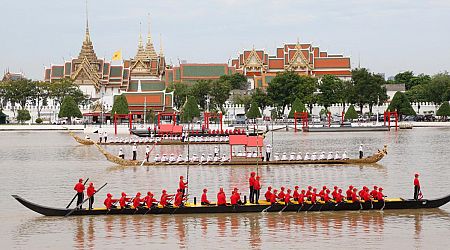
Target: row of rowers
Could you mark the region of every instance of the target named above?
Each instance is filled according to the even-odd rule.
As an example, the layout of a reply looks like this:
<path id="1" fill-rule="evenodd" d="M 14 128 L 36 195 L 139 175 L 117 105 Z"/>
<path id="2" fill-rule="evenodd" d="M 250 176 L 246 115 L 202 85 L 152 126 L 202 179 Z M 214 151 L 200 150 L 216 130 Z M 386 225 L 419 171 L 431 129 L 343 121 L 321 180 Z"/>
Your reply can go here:
<path id="1" fill-rule="evenodd" d="M 346 151 L 341 156 L 337 150 L 335 153 L 331 152 L 330 151 L 326 157 L 326 152 L 322 152 L 319 156 L 316 151 L 312 153 L 306 152 L 304 157 L 303 157 L 301 152 L 298 152 L 298 154 L 291 152 L 289 156 L 285 151 L 280 158 L 280 154 L 279 153 L 275 153 L 274 158 L 275 161 L 283 161 L 304 160 L 334 160 L 349 159 L 349 158 Z"/>
<path id="2" fill-rule="evenodd" d="M 229 136 L 190 136 L 187 141 L 185 136 L 180 136 L 176 135 L 174 136 L 170 136 L 166 135 L 161 137 L 129 137 L 131 138 L 125 137 L 116 137 L 108 142 L 112 144 L 117 143 L 123 144 L 123 143 L 127 144 L 142 143 L 157 143 L 163 140 L 167 141 L 198 142 L 229 142 Z M 85 139 L 90 140 L 90 136 L 86 135 Z M 99 142 L 102 143 L 102 137 L 99 137 Z M 104 137 L 104 142 L 107 143 L 107 137 Z"/>

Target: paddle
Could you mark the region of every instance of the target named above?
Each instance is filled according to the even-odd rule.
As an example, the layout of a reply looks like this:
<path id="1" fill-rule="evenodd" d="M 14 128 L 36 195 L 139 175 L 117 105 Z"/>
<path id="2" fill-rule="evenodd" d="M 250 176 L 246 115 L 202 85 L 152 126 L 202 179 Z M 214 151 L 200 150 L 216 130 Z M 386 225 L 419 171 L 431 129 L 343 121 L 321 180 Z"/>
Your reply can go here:
<path id="1" fill-rule="evenodd" d="M 266 212 L 276 204 L 278 204 L 278 202 L 275 202 L 275 203 L 271 205 L 265 209 L 260 212 L 265 213 Z"/>
<path id="2" fill-rule="evenodd" d="M 279 213 L 281 214 L 285 209 L 289 206 L 290 202 L 288 202 Z"/>
<path id="3" fill-rule="evenodd" d="M 66 217 L 72 214 L 77 209 L 83 205 L 81 204 L 83 204 L 90 199 L 89 197 L 85 199 L 82 203 L 78 205 L 73 209 L 66 214 L 65 217 Z M 94 195 L 100 191 L 101 189 L 107 185 L 107 183 L 104 184 L 104 185 L 100 187 L 97 191 L 95 191 L 93 195 Z"/>
<path id="4" fill-rule="evenodd" d="M 66 209 L 68 209 L 73 202 L 77 196 L 77 194 L 75 194 L 75 195 L 68 205 L 67 204 Z M 83 185 L 86 185 L 87 181 L 88 183 L 89 178 L 87 178 L 84 183 Z"/>
<path id="5" fill-rule="evenodd" d="M 298 208 L 297 213 L 301 211 L 302 207 L 304 206 L 304 202 L 303 202 L 299 209 Z"/>

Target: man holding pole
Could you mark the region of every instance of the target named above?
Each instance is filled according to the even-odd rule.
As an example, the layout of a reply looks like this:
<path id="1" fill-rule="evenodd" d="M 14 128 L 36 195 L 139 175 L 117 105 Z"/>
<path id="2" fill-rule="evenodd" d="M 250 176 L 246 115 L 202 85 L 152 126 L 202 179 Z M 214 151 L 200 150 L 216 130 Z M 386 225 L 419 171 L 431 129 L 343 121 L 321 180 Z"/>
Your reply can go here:
<path id="1" fill-rule="evenodd" d="M 419 178 L 419 174 L 417 173 L 415 174 L 414 183 L 414 200 L 418 201 L 421 197 L 419 197 L 421 194 Z"/>
<path id="2" fill-rule="evenodd" d="M 79 209 L 82 209 L 82 205 L 84 197 L 84 193 L 85 187 L 83 183 L 83 179 L 81 178 L 80 178 L 78 183 L 75 185 L 74 189 L 77 193 L 77 208 L 79 205 Z"/>

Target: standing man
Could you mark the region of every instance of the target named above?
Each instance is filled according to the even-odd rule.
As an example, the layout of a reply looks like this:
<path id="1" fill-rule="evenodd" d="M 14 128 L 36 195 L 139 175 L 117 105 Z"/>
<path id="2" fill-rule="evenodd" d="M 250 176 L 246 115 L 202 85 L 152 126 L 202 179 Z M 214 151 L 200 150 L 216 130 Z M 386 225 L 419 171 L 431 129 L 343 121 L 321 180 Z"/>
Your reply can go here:
<path id="1" fill-rule="evenodd" d="M 132 145 L 132 149 L 133 159 L 131 160 L 136 160 L 137 156 L 137 146 L 135 142 L 133 146 Z"/>
<path id="2" fill-rule="evenodd" d="M 103 133 L 99 131 L 98 130 L 99 141 L 100 145 L 102 143 L 103 135 Z"/>
<path id="3" fill-rule="evenodd" d="M 219 157 L 219 150 L 218 146 L 215 146 L 214 149 L 214 157 Z"/>
<path id="4" fill-rule="evenodd" d="M 107 133 L 105 130 L 103 134 L 104 139 L 104 143 L 107 143 Z"/>
<path id="5" fill-rule="evenodd" d="M 266 149 L 266 161 L 270 161 L 270 158 L 272 150 L 272 146 L 269 144 L 267 144 Z"/>
<path id="6" fill-rule="evenodd" d="M 77 193 L 77 208 L 79 205 L 79 209 L 82 209 L 82 205 L 81 205 L 83 201 L 84 197 L 84 193 L 85 187 L 83 183 L 83 179 L 81 178 L 80 178 L 78 183 L 75 185 L 74 189 Z"/>
<path id="7" fill-rule="evenodd" d="M 359 159 L 362 159 L 363 157 L 363 144 L 360 144 L 359 149 Z"/>
<path id="8" fill-rule="evenodd" d="M 122 148 L 120 148 L 119 151 L 118 156 L 123 159 L 124 159 L 124 153 Z"/>
<path id="9" fill-rule="evenodd" d="M 146 161 L 149 162 L 150 149 L 148 144 L 146 147 L 145 153 L 146 155 Z"/>
<path id="10" fill-rule="evenodd" d="M 180 176 L 179 187 L 179 191 L 180 189 L 183 195 L 183 197 L 185 196 L 185 192 L 188 184 L 188 182 L 184 182 L 184 177 L 182 176 Z"/>
<path id="11" fill-rule="evenodd" d="M 91 182 L 88 187 L 87 190 L 87 195 L 89 199 L 89 210 L 92 210 L 94 201 L 94 195 L 96 191 L 92 182 Z"/>
<path id="12" fill-rule="evenodd" d="M 417 173 L 415 174 L 414 183 L 414 200 L 419 200 L 419 195 L 421 194 L 419 178 L 419 174 Z"/>
<path id="13" fill-rule="evenodd" d="M 253 204 L 254 202 L 254 187 L 256 179 L 255 178 L 256 173 L 255 172 L 251 172 L 249 180 L 249 184 L 250 194 L 249 196 L 250 202 L 251 203 Z"/>
<path id="14" fill-rule="evenodd" d="M 257 176 L 256 177 L 254 184 L 254 197 L 255 195 L 254 202 L 257 204 L 259 204 L 260 190 L 261 189 L 260 178 L 261 177 Z"/>

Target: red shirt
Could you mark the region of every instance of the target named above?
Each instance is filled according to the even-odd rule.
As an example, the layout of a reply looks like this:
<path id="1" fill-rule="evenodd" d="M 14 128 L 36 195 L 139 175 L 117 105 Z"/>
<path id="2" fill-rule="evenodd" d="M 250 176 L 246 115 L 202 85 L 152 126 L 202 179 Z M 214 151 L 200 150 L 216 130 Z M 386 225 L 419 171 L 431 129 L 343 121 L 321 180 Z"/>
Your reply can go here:
<path id="1" fill-rule="evenodd" d="M 290 201 L 290 199 L 291 197 L 289 193 L 286 193 L 284 199 L 285 203 L 291 202 Z"/>
<path id="2" fill-rule="evenodd" d="M 186 189 L 186 187 L 187 181 L 186 183 L 182 180 L 180 180 L 179 185 L 179 189 Z"/>
<path id="3" fill-rule="evenodd" d="M 365 200 L 363 201 L 369 201 L 370 200 L 370 196 L 368 192 L 364 192 L 364 194 L 362 198 Z"/>
<path id="4" fill-rule="evenodd" d="M 285 195 L 284 191 L 280 191 L 279 195 L 278 193 L 278 198 L 280 199 L 284 199 Z"/>
<path id="5" fill-rule="evenodd" d="M 336 201 L 336 198 L 338 194 L 338 193 L 335 189 L 332 193 L 333 200 L 334 198 Z"/>
<path id="6" fill-rule="evenodd" d="M 271 194 L 270 201 L 272 203 L 276 203 L 277 201 L 277 195 L 273 194 Z"/>
<path id="7" fill-rule="evenodd" d="M 113 198 L 108 197 L 104 200 L 104 204 L 107 209 L 110 209 L 112 205 L 115 201 L 116 200 L 111 199 Z"/>
<path id="8" fill-rule="evenodd" d="M 330 199 L 329 195 L 325 193 L 324 194 L 323 198 L 325 202 L 328 202 Z"/>
<path id="9" fill-rule="evenodd" d="M 231 201 L 232 206 L 233 205 L 237 205 L 237 204 L 240 199 L 240 197 L 239 193 L 235 192 L 237 193 L 235 193 L 230 197 Z"/>
<path id="10" fill-rule="evenodd" d="M 95 186 L 89 186 L 87 189 L 87 196 L 89 197 L 93 196 L 96 191 L 94 187 Z"/>
<path id="11" fill-rule="evenodd" d="M 136 196 L 133 200 L 133 206 L 136 208 L 140 206 L 141 198 L 137 196 L 137 198 Z"/>
<path id="12" fill-rule="evenodd" d="M 343 195 L 338 193 L 337 194 L 335 199 L 336 203 L 338 203 L 342 202 L 343 198 Z"/>
<path id="13" fill-rule="evenodd" d="M 255 178 L 251 176 L 249 179 L 249 185 L 250 187 L 254 187 L 256 179 Z"/>
<path id="14" fill-rule="evenodd" d="M 351 197 L 352 197 L 352 193 L 353 193 L 351 189 L 349 189 L 346 191 L 347 199 Z"/>
<path id="15" fill-rule="evenodd" d="M 74 190 L 78 191 L 77 192 L 77 193 L 81 193 L 85 190 L 85 186 L 81 183 L 80 182 L 76 184 L 74 188 Z"/>
<path id="16" fill-rule="evenodd" d="M 298 197 L 298 201 L 300 204 L 304 202 L 305 195 L 301 193 L 300 193 Z"/>
<path id="17" fill-rule="evenodd" d="M 318 197 L 324 197 L 325 191 L 323 190 L 321 190 L 318 195 L 320 196 Z"/>
<path id="18" fill-rule="evenodd" d="M 414 181 L 414 186 L 416 186 L 420 187 L 420 183 L 418 178 L 415 178 Z"/>
<path id="19" fill-rule="evenodd" d="M 226 205 L 226 196 L 224 192 L 219 192 L 217 196 L 217 205 Z"/>
<path id="20" fill-rule="evenodd" d="M 174 205 L 176 206 L 180 206 L 182 204 L 183 198 L 182 192 L 178 192 L 176 195 Z"/>
<path id="21" fill-rule="evenodd" d="M 144 197 L 144 201 L 148 207 L 151 207 L 153 204 L 153 202 L 156 202 L 156 199 L 152 198 L 152 197 L 148 195 Z"/>
<path id="22" fill-rule="evenodd" d="M 255 179 L 254 184 L 254 189 L 256 190 L 260 190 L 261 188 L 260 181 Z"/>
<path id="23" fill-rule="evenodd" d="M 380 190 L 377 194 L 377 200 L 381 201 L 384 200 L 384 196 L 382 192 Z"/>
<path id="24" fill-rule="evenodd" d="M 293 197 L 294 199 L 298 199 L 299 195 L 298 191 L 296 190 L 294 190 Z"/>
<path id="25" fill-rule="evenodd" d="M 119 203 L 121 207 L 125 207 L 126 206 L 126 202 L 129 201 L 129 198 L 126 198 L 126 196 L 122 196 L 119 201 Z"/>
<path id="26" fill-rule="evenodd" d="M 207 203 L 211 203 L 207 200 L 207 194 L 205 193 L 203 193 L 201 198 L 201 202 Z"/>
<path id="27" fill-rule="evenodd" d="M 267 192 L 266 190 L 265 196 L 266 200 L 270 201 L 272 194 L 270 190 L 268 190 Z"/>
<path id="28" fill-rule="evenodd" d="M 373 190 L 370 192 L 370 196 L 372 196 L 372 198 L 377 199 L 378 195 L 378 191 L 377 190 Z"/>
<path id="29" fill-rule="evenodd" d="M 312 193 L 310 190 L 307 190 L 306 195 L 308 197 L 310 197 Z"/>
<path id="30" fill-rule="evenodd" d="M 311 196 L 311 202 L 315 203 L 317 199 L 317 194 L 316 193 L 312 193 Z"/>
<path id="31" fill-rule="evenodd" d="M 352 201 L 354 202 L 358 201 L 358 197 L 356 193 L 357 192 L 352 192 L 351 197 L 352 197 Z"/>
<path id="32" fill-rule="evenodd" d="M 167 204 L 167 200 L 168 196 L 167 194 L 162 194 L 160 199 L 160 203 L 164 208 Z"/>

